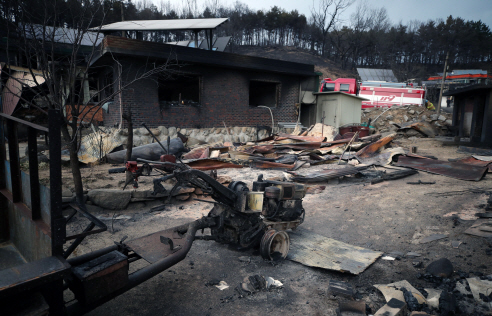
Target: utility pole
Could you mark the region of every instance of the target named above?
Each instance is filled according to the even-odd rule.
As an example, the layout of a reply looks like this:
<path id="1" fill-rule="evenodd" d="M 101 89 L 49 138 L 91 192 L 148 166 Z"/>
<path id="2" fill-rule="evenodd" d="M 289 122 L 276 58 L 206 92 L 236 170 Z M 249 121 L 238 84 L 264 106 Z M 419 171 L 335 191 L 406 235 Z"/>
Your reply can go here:
<path id="1" fill-rule="evenodd" d="M 441 107 L 442 97 L 444 86 L 445 80 L 447 73 L 447 67 L 449 55 L 449 50 L 448 50 L 445 61 L 444 69 L 443 74 L 441 86 L 440 90 L 439 101 L 437 107 L 437 114 L 439 115 L 441 111 Z"/>

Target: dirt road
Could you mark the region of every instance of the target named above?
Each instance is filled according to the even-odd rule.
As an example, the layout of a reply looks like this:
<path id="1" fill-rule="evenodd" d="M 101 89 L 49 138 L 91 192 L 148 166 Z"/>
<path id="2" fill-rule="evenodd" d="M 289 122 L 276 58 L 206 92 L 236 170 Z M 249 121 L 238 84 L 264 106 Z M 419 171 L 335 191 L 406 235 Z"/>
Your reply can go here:
<path id="1" fill-rule="evenodd" d="M 410 251 L 420 253 L 422 257 L 389 261 L 379 259 L 365 271 L 358 276 L 308 267 L 288 260 L 275 264 L 263 261 L 256 250 L 239 251 L 233 247 L 209 241 L 196 241 L 187 258 L 177 265 L 91 312 L 89 315 L 221 315 L 336 315 L 337 302 L 327 298 L 326 291 L 330 279 L 346 281 L 351 284 L 373 313 L 385 304 L 384 297 L 371 285 L 407 280 L 416 288 L 433 286 L 417 276 L 430 261 L 447 257 L 453 264 L 455 271 L 492 273 L 491 258 L 485 251 L 491 248 L 485 239 L 463 234 L 473 221 L 452 218 L 451 212 L 473 214 L 486 204 L 488 194 L 463 192 L 468 189 L 480 189 L 492 191 L 492 178 L 490 173 L 478 182 L 469 182 L 421 172 L 407 178 L 371 185 L 365 177 L 349 177 L 327 184 L 325 190 L 305 197 L 306 219 L 301 228 L 351 244 L 385 252 L 397 251 L 405 253 Z M 143 204 L 120 213 L 127 216 L 124 220 L 108 221 L 109 231 L 89 238 L 82 244 L 78 254 L 110 245 L 127 235 L 130 239 L 188 222 L 204 215 L 211 209 L 210 204 L 194 201 L 186 201 L 176 205 L 169 210 L 157 213 L 149 213 L 150 204 Z M 283 284 L 282 288 L 241 297 L 235 289 L 245 277 L 257 274 L 280 280 Z M 456 152 L 456 147 L 442 147 L 440 143 L 431 139 L 398 140 L 404 147 L 417 146 L 420 154 L 433 155 L 443 160 L 467 156 Z M 218 170 L 219 175 L 226 175 L 249 184 L 262 172 L 267 177 L 283 175 L 281 171 L 265 171 L 249 169 Z M 119 179 L 105 180 L 104 166 L 82 171 L 101 180 L 91 182 L 91 186 L 113 184 Z M 418 243 L 418 238 L 436 233 L 447 234 L 447 238 L 423 244 Z M 230 287 L 222 291 L 208 284 L 214 281 L 225 281 Z M 410 185 L 405 182 L 419 180 L 428 182 L 435 181 L 435 185 Z M 309 173 L 327 166 L 320 166 L 300 170 L 301 173 Z M 423 268 L 415 268 L 412 261 L 423 261 Z M 462 241 L 458 249 L 451 247 L 451 241 Z M 131 271 L 146 264 L 139 262 L 131 266 Z M 244 256 L 250 256 L 251 262 L 244 261 Z M 113 216 L 109 212 L 95 215 Z"/>

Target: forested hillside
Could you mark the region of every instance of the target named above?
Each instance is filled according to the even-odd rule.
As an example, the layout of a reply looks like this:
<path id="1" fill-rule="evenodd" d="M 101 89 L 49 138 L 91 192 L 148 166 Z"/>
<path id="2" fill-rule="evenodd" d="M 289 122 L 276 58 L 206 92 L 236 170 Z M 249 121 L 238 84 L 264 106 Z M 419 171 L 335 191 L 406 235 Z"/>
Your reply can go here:
<path id="1" fill-rule="evenodd" d="M 26 21 L 50 25 L 61 25 L 76 28 L 71 21 L 80 11 L 80 6 L 89 6 L 94 8 L 87 16 L 86 23 L 95 26 L 123 20 L 133 20 L 228 17 L 230 21 L 219 28 L 216 34 L 220 36 L 231 35 L 235 46 L 279 47 L 286 46 L 293 47 L 330 60 L 333 64 L 345 71 L 351 72 L 357 67 L 392 68 L 399 79 L 422 78 L 442 69 L 446 53 L 450 52 L 450 68 L 479 68 L 490 69 L 492 57 L 492 33 L 489 26 L 479 21 L 469 21 L 456 16 L 450 16 L 444 20 L 438 19 L 425 21 L 413 20 L 408 23 L 392 23 L 384 7 L 369 7 L 364 3 L 354 4 L 352 0 L 320 0 L 320 7 L 313 8 L 311 16 L 306 16 L 296 11 L 288 12 L 279 7 L 275 6 L 266 11 L 254 9 L 239 1 L 229 6 L 223 5 L 217 0 L 209 0 L 206 6 L 199 8 L 195 0 L 189 0 L 176 4 L 170 1 L 162 1 L 158 4 L 145 0 L 139 2 L 123 1 L 94 1 L 58 0 L 58 15 L 47 18 L 43 15 L 45 2 L 36 0 L 0 0 L 0 5 L 2 24 L 7 20 Z M 150 32 L 145 35 L 147 40 L 166 42 L 183 40 L 190 37 L 184 32 Z M 344 21 L 340 19 L 341 13 L 350 5 L 357 6 L 354 14 Z M 378 2 L 369 2 L 376 6 Z"/>

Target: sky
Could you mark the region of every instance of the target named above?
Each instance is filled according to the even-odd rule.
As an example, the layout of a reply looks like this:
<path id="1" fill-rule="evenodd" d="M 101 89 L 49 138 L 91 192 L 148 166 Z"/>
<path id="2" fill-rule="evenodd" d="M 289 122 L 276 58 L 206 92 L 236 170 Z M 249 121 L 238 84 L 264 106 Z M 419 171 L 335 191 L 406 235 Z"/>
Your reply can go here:
<path id="1" fill-rule="evenodd" d="M 370 7 L 377 8 L 384 6 L 386 8 L 392 23 L 397 23 L 401 21 L 405 24 L 412 20 L 426 21 L 430 19 L 434 20 L 439 18 L 444 19 L 451 15 L 454 17 L 458 16 L 466 20 L 481 20 L 492 29 L 492 0 L 406 0 L 365 0 Z M 313 0 L 285 0 L 281 1 L 275 0 L 238 0 L 241 2 L 247 4 L 250 9 L 255 10 L 264 9 L 268 10 L 275 5 L 287 11 L 295 10 L 296 9 L 308 17 L 311 15 L 311 10 L 313 7 Z M 348 22 L 350 15 L 354 10 L 358 1 L 365 1 L 363 0 L 357 0 L 344 14 L 343 19 Z M 219 0 L 219 3 L 225 4 L 229 6 L 233 4 L 236 0 Z M 197 0 L 199 7 L 211 0 Z M 316 8 L 319 0 L 314 0 Z M 155 3 L 161 0 L 154 0 Z"/>

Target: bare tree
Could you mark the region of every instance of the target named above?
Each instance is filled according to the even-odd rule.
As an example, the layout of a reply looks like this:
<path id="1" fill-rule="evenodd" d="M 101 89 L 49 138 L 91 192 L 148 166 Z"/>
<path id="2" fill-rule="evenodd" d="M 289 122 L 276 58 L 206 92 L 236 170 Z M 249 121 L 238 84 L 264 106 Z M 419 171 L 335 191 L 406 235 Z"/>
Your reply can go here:
<path id="1" fill-rule="evenodd" d="M 41 2 L 44 12 L 34 12 L 19 2 L 19 15 L 8 21 L 9 35 L 6 51 L 10 55 L 6 64 L 2 69 L 2 73 L 6 74 L 9 80 L 16 82 L 20 89 L 9 89 L 9 93 L 18 97 L 27 106 L 36 108 L 45 113 L 44 108 L 60 110 L 64 124 L 61 129 L 63 138 L 69 149 L 71 167 L 77 202 L 83 203 L 83 186 L 78 157 L 78 152 L 80 147 L 82 122 L 92 122 L 95 115 L 103 105 L 117 97 L 127 88 L 137 81 L 146 78 L 152 78 L 158 74 L 167 71 L 173 62 L 169 59 L 161 65 L 152 63 L 132 78 L 122 78 L 121 66 L 118 62 L 118 69 L 114 70 L 112 79 L 92 90 L 88 88 L 88 77 L 91 71 L 91 62 L 98 51 L 103 36 L 99 31 L 109 8 L 104 8 L 102 4 L 93 6 L 88 2 L 76 7 L 78 12 L 73 12 L 71 8 L 61 7 L 58 0 L 46 0 Z M 60 15 L 71 15 L 73 28 L 60 27 Z M 28 75 L 28 79 L 15 76 L 14 68 L 23 70 Z M 25 97 L 26 90 L 36 97 Z M 14 67 L 19 65 L 25 68 Z M 99 17 L 99 23 L 95 20 Z"/>
<path id="2" fill-rule="evenodd" d="M 313 1 L 312 16 L 313 22 L 318 29 L 319 29 L 321 33 L 322 51 L 322 55 L 325 56 L 326 52 L 326 44 L 327 36 L 330 30 L 339 22 L 340 18 L 340 14 L 354 2 L 354 0 L 319 0 L 317 9 L 315 9 L 315 5 Z"/>

